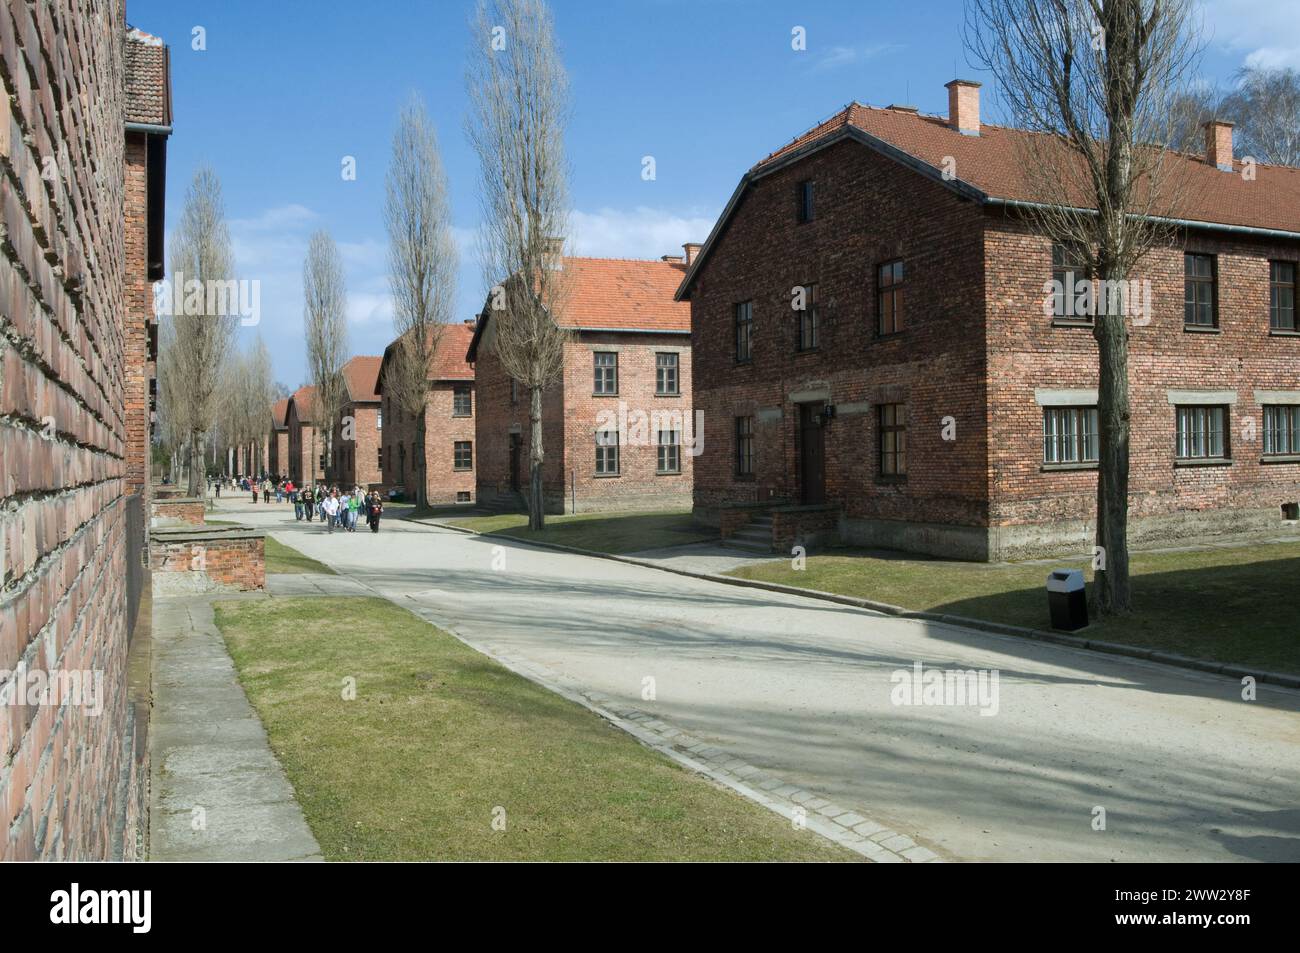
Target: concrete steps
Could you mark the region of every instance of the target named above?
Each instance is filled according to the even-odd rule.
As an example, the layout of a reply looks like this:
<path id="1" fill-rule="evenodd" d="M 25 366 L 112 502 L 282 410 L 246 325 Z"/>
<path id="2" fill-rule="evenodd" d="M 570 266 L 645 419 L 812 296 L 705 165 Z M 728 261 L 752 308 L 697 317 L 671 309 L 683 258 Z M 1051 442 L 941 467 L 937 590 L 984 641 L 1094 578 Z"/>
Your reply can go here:
<path id="1" fill-rule="evenodd" d="M 721 543 L 726 547 L 754 553 L 771 553 L 773 549 L 773 525 L 771 516 L 762 516 L 751 521 Z"/>

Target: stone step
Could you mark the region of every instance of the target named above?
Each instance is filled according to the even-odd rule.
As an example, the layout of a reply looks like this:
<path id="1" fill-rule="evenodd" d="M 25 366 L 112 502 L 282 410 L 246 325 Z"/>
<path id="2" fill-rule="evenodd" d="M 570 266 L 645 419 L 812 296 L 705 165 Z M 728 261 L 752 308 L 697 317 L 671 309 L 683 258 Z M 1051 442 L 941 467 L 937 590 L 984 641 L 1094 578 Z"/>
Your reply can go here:
<path id="1" fill-rule="evenodd" d="M 769 554 L 773 551 L 770 539 L 763 542 L 759 542 L 732 536 L 722 541 L 723 546 L 730 548 L 758 554 Z"/>

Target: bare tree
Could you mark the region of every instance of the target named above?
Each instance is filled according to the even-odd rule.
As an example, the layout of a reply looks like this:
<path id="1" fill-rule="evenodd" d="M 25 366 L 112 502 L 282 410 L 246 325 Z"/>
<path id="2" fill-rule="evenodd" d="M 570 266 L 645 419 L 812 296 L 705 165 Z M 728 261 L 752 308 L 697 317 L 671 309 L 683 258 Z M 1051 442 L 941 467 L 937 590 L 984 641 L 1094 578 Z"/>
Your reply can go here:
<path id="1" fill-rule="evenodd" d="M 1171 227 L 1159 221 L 1180 205 L 1180 179 L 1173 173 L 1179 158 L 1171 151 L 1177 118 L 1172 106 L 1186 91 L 1186 79 L 1196 59 L 1186 0 L 967 0 L 967 44 L 975 60 L 994 74 L 1013 124 L 1037 134 L 1024 137 L 1022 161 L 1033 170 L 1042 198 L 1028 214 L 1041 233 L 1076 252 L 1103 292 L 1092 327 L 1099 351 L 1099 450 L 1094 605 L 1101 614 L 1126 612 L 1131 605 L 1127 533 L 1130 433 L 1127 318 L 1121 290 L 1147 252 L 1174 239 Z"/>
<path id="2" fill-rule="evenodd" d="M 434 131 L 421 101 L 414 96 L 400 115 L 386 181 L 385 217 L 389 241 L 389 265 L 397 344 L 385 373 L 384 392 L 415 422 L 416 438 L 412 450 L 417 470 L 416 504 L 419 509 L 428 506 L 427 477 L 424 459 L 429 374 L 447 322 L 451 319 L 458 255 L 451 231 L 446 180 Z"/>
<path id="3" fill-rule="evenodd" d="M 214 294 L 214 289 L 223 289 L 231 280 L 233 261 L 219 180 L 210 168 L 200 168 L 194 176 L 171 248 L 172 284 L 183 293 L 183 307 L 172 316 L 174 352 L 171 356 L 178 386 L 172 396 L 188 430 L 186 440 L 189 467 L 188 494 L 195 497 L 203 484 L 205 441 L 217 414 L 218 384 L 234 338 L 238 320 L 234 310 L 223 306 L 225 295 Z"/>
<path id="4" fill-rule="evenodd" d="M 262 441 L 271 426 L 271 407 L 273 392 L 271 359 L 265 344 L 259 335 L 245 350 L 237 353 L 228 361 L 221 388 L 222 393 L 219 431 L 229 446 L 240 448 L 246 461 L 245 470 L 249 473 L 256 473 Z"/>
<path id="5" fill-rule="evenodd" d="M 176 330 L 172 316 L 160 316 L 158 357 L 156 371 L 157 387 L 157 421 L 155 429 L 160 445 L 166 450 L 170 463 L 170 475 L 174 485 L 179 483 L 185 445 L 190 433 L 188 403 L 178 364 L 178 353 L 175 342 Z"/>
<path id="6" fill-rule="evenodd" d="M 528 502 L 530 529 L 539 530 L 544 526 L 542 405 L 544 389 L 561 378 L 566 335 L 559 326 L 565 298 L 560 252 L 567 229 L 567 176 L 563 140 L 568 102 L 567 76 L 558 53 L 550 12 L 541 0 L 480 0 L 475 17 L 467 82 L 473 109 L 466 128 L 481 163 L 483 220 L 480 245 L 486 283 L 493 287 L 489 297 L 490 349 L 510 377 L 528 389 L 530 400 L 530 479 Z"/>
<path id="7" fill-rule="evenodd" d="M 1221 110 L 1225 117 L 1234 121 L 1242 154 L 1251 156 L 1259 162 L 1300 167 L 1300 73 L 1293 69 L 1246 68 L 1238 73 L 1238 87 L 1224 97 Z"/>
<path id="8" fill-rule="evenodd" d="M 342 370 L 347 353 L 346 295 L 342 263 L 336 245 L 328 232 L 321 230 L 312 235 L 304 268 L 305 322 L 309 368 L 315 389 L 312 411 L 312 462 L 318 458 L 315 443 L 318 433 L 325 441 L 326 461 L 332 465 L 333 432 L 345 398 Z"/>

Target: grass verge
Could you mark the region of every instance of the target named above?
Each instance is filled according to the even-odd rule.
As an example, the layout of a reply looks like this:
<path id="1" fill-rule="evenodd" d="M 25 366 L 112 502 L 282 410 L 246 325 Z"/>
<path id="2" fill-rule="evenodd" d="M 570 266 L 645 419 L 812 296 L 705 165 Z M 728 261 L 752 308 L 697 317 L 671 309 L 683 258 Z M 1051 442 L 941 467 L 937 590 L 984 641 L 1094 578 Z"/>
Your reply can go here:
<path id="1" fill-rule="evenodd" d="M 386 600 L 358 597 L 343 599 L 303 598 L 217 603 L 216 617 L 249 698 L 258 712 L 326 858 L 334 860 L 856 860 L 861 858 L 676 765 L 584 709 L 524 679 Z M 356 700 L 343 700 L 344 678 L 356 679 Z M 493 830 L 496 809 L 504 807 L 506 830 Z"/>
<path id="2" fill-rule="evenodd" d="M 583 514 L 564 516 L 547 516 L 544 529 L 539 533 L 529 531 L 525 514 L 488 515 L 445 520 L 450 524 L 482 533 L 494 532 L 522 539 L 554 543 L 601 553 L 621 554 L 717 539 L 717 532 L 695 522 L 690 512 L 666 512 L 622 514 Z"/>
<path id="3" fill-rule="evenodd" d="M 1300 636 L 1290 601 L 1300 564 L 1300 542 L 1186 552 L 1136 553 L 1131 556 L 1134 613 L 1088 627 L 1087 637 L 1288 673 L 1300 673 Z M 731 575 L 831 592 L 888 603 L 915 610 L 941 612 L 995 622 L 1043 629 L 1049 627 L 1045 580 L 1051 566 L 1043 564 L 990 565 L 936 560 L 888 558 L 846 550 L 809 557 L 804 571 L 793 570 L 787 561 L 734 569 Z M 1086 568 L 1088 560 L 1062 560 L 1052 565 Z"/>
<path id="4" fill-rule="evenodd" d="M 265 539 L 265 550 L 266 572 L 270 574 L 293 573 L 336 574 L 335 570 L 324 564 L 307 556 L 267 535 Z"/>

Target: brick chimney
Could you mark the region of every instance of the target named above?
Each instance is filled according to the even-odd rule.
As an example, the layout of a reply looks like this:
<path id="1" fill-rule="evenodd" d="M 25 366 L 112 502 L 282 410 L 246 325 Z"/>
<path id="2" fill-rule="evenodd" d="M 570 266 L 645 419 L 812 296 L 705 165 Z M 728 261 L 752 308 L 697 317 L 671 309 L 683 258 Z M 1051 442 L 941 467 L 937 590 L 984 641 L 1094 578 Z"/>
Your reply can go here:
<path id="1" fill-rule="evenodd" d="M 944 85 L 949 90 L 949 127 L 966 135 L 978 136 L 980 132 L 980 88 L 982 84 L 973 80 L 956 79 Z"/>
<path id="2" fill-rule="evenodd" d="M 1204 123 L 1207 163 L 1227 172 L 1233 171 L 1233 147 L 1232 132 L 1234 123 L 1216 119 Z"/>
<path id="3" fill-rule="evenodd" d="M 685 254 L 685 264 L 689 267 L 693 265 L 702 247 L 702 243 L 684 243 L 683 247 Z"/>
<path id="4" fill-rule="evenodd" d="M 561 237 L 548 237 L 543 239 L 543 256 L 544 266 L 551 270 L 563 270 L 564 241 Z"/>

